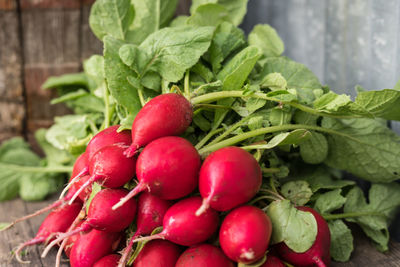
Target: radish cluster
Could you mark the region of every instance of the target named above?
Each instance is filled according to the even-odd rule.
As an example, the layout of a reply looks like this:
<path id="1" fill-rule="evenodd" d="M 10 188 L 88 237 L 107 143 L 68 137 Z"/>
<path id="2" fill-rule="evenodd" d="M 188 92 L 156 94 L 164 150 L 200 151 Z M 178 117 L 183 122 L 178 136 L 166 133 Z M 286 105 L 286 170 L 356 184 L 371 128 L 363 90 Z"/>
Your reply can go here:
<path id="1" fill-rule="evenodd" d="M 200 155 L 191 143 L 178 135 L 182 134 L 191 123 L 193 112 L 190 102 L 183 96 L 171 93 L 158 96 L 149 101 L 137 115 L 130 131 L 118 132 L 118 125 L 107 128 L 96 135 L 88 144 L 86 151 L 77 159 L 70 181 L 60 199 L 52 205 L 39 212 L 54 209 L 43 223 L 35 239 L 22 244 L 17 251 L 17 258 L 23 247 L 37 243 L 47 243 L 43 256 L 56 244 L 67 253 L 72 267 L 101 266 L 125 266 L 134 257 L 133 266 L 156 266 L 160 262 L 165 266 L 233 266 L 237 263 L 252 264 L 260 260 L 266 255 L 272 231 L 270 219 L 261 209 L 245 204 L 257 194 L 262 184 L 261 168 L 256 160 L 249 152 L 237 147 L 225 147 L 210 154 L 202 164 Z M 88 201 L 92 186 L 96 182 L 103 188 Z M 142 250 L 133 254 L 137 242 L 146 242 Z M 288 250 L 283 254 L 286 260 L 295 264 Z M 329 255 L 320 255 L 319 260 L 329 263 Z M 211 244 L 218 239 L 220 248 Z M 155 229 L 162 226 L 162 230 L 152 234 Z M 137 184 L 132 189 L 132 183 L 136 178 Z M 198 188 L 200 196 L 195 193 Z M 324 243 L 329 242 L 323 237 Z"/>

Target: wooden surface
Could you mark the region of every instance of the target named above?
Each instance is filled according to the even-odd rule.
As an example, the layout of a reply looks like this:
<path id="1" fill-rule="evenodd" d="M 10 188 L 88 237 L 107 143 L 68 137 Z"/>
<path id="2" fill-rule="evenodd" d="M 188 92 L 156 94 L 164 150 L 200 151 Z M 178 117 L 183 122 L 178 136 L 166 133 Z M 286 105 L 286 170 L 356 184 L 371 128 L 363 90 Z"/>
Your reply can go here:
<path id="1" fill-rule="evenodd" d="M 30 265 L 19 264 L 12 256 L 11 250 L 22 242 L 34 237 L 39 226 L 45 215 L 34 218 L 29 221 L 20 223 L 13 228 L 0 233 L 0 267 L 13 266 L 42 266 L 46 267 L 50 266 L 54 266 L 56 250 L 54 248 L 44 260 L 39 256 L 44 246 L 34 246 L 29 249 L 29 254 L 23 257 L 26 260 L 31 260 Z M 372 245 L 360 231 L 355 231 L 356 238 L 355 243 L 355 250 L 352 255 L 351 262 L 345 263 L 332 263 L 332 267 L 355 267 L 374 266 L 400 267 L 400 243 L 394 242 L 390 243 L 390 252 L 383 254 L 376 251 Z M 0 203 L 0 222 L 9 221 L 13 219 L 32 212 L 47 205 L 56 199 L 56 194 L 50 200 L 42 202 L 32 203 L 25 203 L 20 200 L 16 200 Z M 64 262 L 61 266 L 68 267 L 68 263 Z"/>

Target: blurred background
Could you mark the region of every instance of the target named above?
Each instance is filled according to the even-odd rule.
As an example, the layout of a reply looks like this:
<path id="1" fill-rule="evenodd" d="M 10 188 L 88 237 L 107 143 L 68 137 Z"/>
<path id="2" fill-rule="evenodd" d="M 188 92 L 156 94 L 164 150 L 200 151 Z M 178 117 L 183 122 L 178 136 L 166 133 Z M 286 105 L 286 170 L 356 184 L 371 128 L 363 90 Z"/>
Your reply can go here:
<path id="1" fill-rule="evenodd" d="M 306 65 L 319 77 L 323 84 L 329 84 L 335 92 L 355 95 L 354 86 L 359 84 L 368 90 L 390 88 L 400 79 L 400 0 L 250 0 L 247 15 L 241 27 L 248 33 L 256 23 L 267 23 L 275 27 L 286 45 L 286 55 Z M 67 113 L 68 109 L 62 104 L 50 105 L 49 101 L 56 93 L 42 90 L 40 86 L 49 76 L 81 71 L 81 61 L 94 53 L 102 53 L 102 45 L 89 30 L 88 19 L 90 7 L 94 0 L 0 0 L 0 142 L 12 136 L 19 135 L 34 143 L 33 132 L 38 128 L 51 126 L 53 116 Z M 187 14 L 190 4 L 190 0 L 180 0 L 178 14 Z M 392 127 L 400 133 L 400 124 L 393 123 Z"/>

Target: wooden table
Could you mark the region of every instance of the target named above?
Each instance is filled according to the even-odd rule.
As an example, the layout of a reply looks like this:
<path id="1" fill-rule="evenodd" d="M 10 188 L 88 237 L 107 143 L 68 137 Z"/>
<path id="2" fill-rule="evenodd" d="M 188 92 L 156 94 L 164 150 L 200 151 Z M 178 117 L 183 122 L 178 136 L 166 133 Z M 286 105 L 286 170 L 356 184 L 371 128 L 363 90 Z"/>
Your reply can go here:
<path id="1" fill-rule="evenodd" d="M 42 266 L 46 267 L 55 265 L 55 259 L 56 251 L 54 248 L 45 259 L 40 258 L 40 253 L 43 247 L 41 246 L 34 246 L 29 249 L 29 254 L 23 258 L 32 262 L 28 265 L 20 264 L 12 257 L 12 249 L 22 242 L 34 237 L 35 234 L 45 215 L 21 223 L 6 231 L 0 233 L 0 267 L 17 266 Z M 345 263 L 334 263 L 330 266 L 339 267 L 390 266 L 400 267 L 400 243 L 394 242 L 390 243 L 390 252 L 385 254 L 380 253 L 375 250 L 372 245 L 361 233 L 356 231 L 355 250 L 352 256 L 351 262 Z M 56 199 L 56 194 L 52 198 L 46 201 L 33 203 L 26 203 L 18 199 L 6 202 L 0 204 L 0 222 L 5 222 L 9 221 L 13 218 L 18 218 L 25 214 L 31 213 L 36 210 L 47 205 Z M 70 265 L 65 261 L 61 266 L 66 267 Z"/>

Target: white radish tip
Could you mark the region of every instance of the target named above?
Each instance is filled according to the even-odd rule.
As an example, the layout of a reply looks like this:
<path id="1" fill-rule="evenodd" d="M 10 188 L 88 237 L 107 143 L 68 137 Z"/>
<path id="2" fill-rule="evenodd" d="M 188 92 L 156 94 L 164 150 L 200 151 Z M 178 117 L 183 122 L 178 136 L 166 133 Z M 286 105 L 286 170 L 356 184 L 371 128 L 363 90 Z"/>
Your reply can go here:
<path id="1" fill-rule="evenodd" d="M 241 252 L 240 258 L 248 260 L 253 260 L 255 258 L 255 254 L 253 250 L 251 249 L 249 249 L 249 250 L 242 253 Z"/>
<path id="2" fill-rule="evenodd" d="M 196 212 L 195 215 L 198 216 L 202 215 L 209 207 L 209 200 L 207 199 L 203 199 L 202 205 L 199 208 Z"/>
<path id="3" fill-rule="evenodd" d="M 112 208 L 112 210 L 116 210 L 117 209 L 127 202 L 127 201 L 131 198 L 126 196 L 122 198 L 121 198 L 119 202 L 115 204 Z"/>

